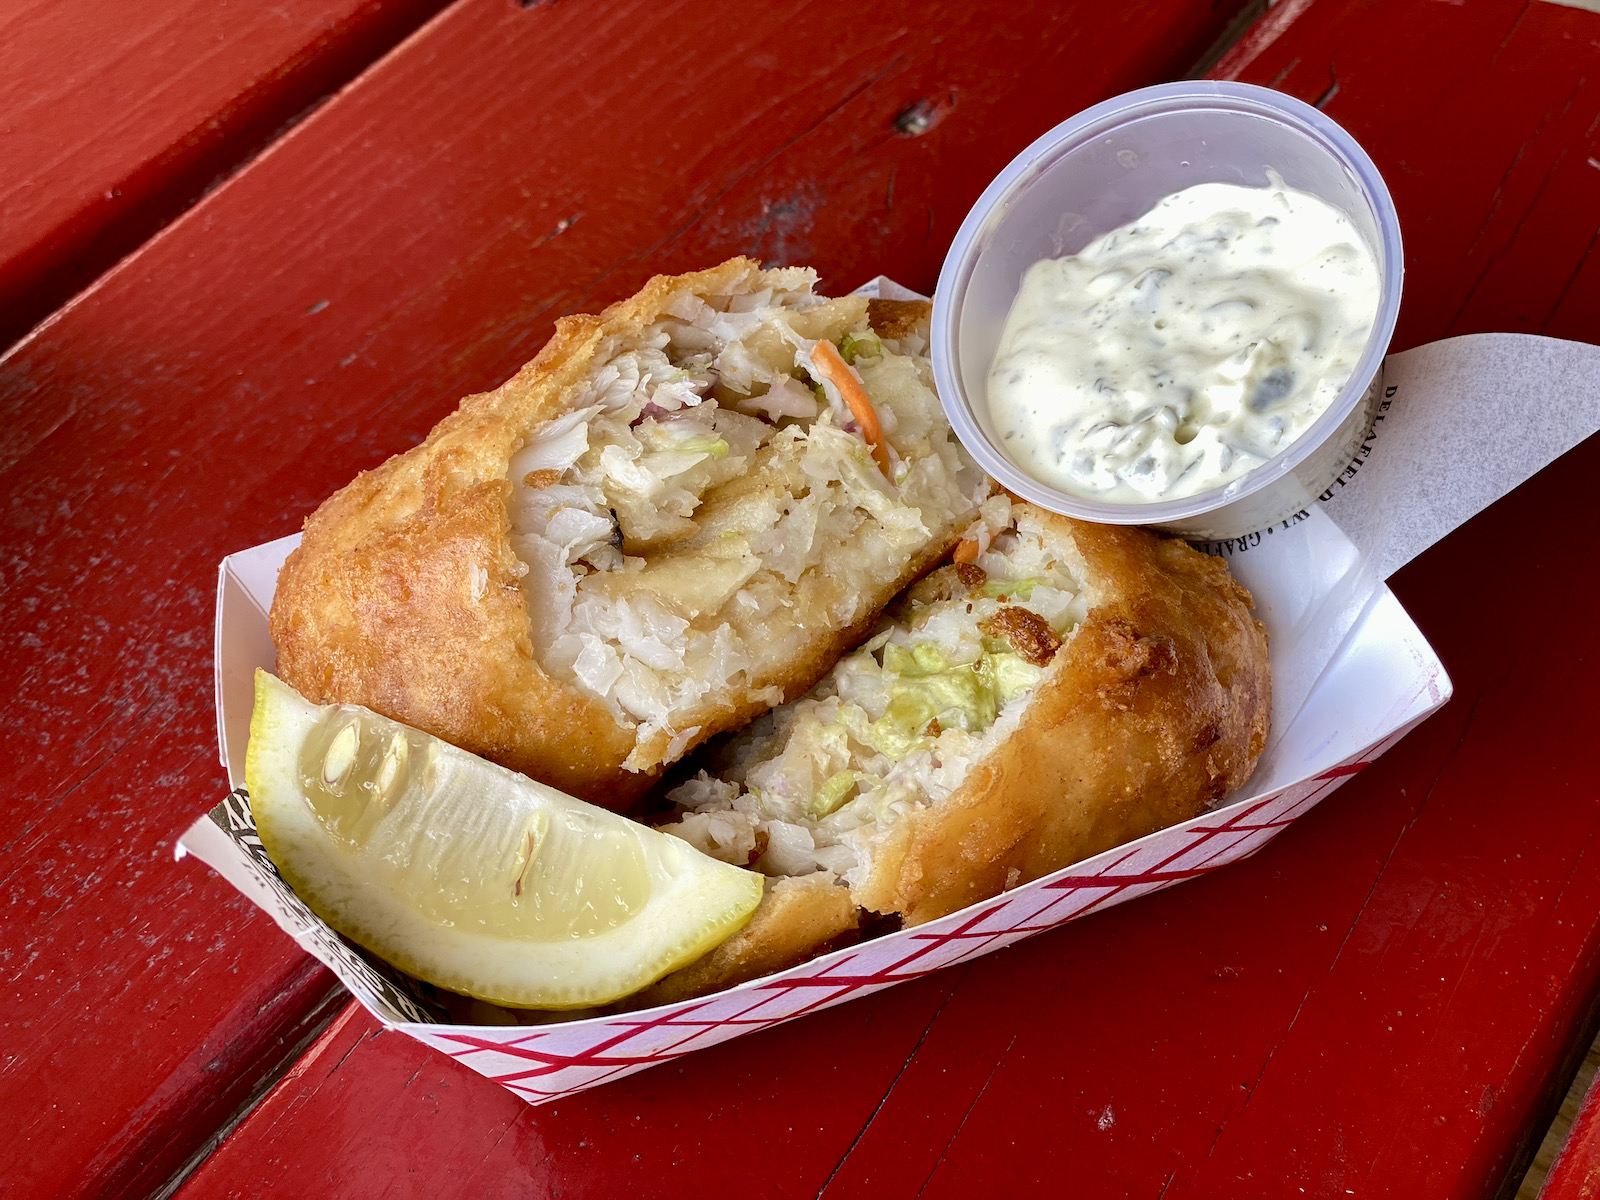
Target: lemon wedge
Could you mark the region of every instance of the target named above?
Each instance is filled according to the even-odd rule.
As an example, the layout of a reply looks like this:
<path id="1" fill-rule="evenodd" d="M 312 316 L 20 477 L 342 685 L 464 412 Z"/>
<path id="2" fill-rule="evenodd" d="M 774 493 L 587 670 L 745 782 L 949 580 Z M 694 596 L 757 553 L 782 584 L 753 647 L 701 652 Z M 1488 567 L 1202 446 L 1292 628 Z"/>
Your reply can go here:
<path id="1" fill-rule="evenodd" d="M 588 804 L 360 707 L 313 705 L 273 675 L 258 669 L 246 769 L 250 802 L 263 846 L 287 883 L 327 924 L 396 966 L 441 987 L 514 1008 L 574 1008 L 604 1004 L 629 994 L 705 953 L 746 923 L 763 894 L 760 875 L 711 859 L 686 842 Z"/>

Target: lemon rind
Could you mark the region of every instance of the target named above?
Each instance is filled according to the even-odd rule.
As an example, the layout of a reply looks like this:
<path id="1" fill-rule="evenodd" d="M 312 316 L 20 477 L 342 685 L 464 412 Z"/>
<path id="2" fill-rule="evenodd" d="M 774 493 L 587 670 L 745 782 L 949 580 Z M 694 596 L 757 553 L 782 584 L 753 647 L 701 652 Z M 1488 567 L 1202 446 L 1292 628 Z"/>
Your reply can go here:
<path id="1" fill-rule="evenodd" d="M 596 1007 L 621 999 L 698 958 L 743 926 L 757 907 L 764 887 L 758 874 L 711 859 L 684 841 L 610 813 L 607 817 L 625 823 L 638 840 L 651 874 L 652 899 L 635 919 L 588 937 L 545 943 L 442 926 L 419 913 L 387 888 L 355 875 L 350 858 L 324 830 L 304 796 L 295 771 L 296 754 L 278 751 L 279 746 L 297 749 L 322 712 L 268 672 L 258 670 L 246 769 L 247 788 L 263 847 L 291 888 L 330 927 L 407 973 L 438 986 L 506 1007 L 557 1009 Z M 542 806 L 598 809 L 441 742 L 441 753 L 470 761 L 470 769 L 504 777 L 494 783 L 537 792 Z M 698 912 L 701 919 L 685 925 L 684 913 Z M 301 871 L 300 863 L 315 863 L 323 870 Z"/>

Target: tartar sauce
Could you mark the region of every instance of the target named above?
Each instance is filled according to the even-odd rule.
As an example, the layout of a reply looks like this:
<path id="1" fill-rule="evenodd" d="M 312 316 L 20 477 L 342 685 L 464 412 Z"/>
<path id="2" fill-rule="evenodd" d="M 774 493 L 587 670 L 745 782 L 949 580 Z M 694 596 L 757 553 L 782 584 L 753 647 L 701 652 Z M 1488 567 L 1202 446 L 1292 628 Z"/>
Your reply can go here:
<path id="1" fill-rule="evenodd" d="M 1144 216 L 1095 240 L 1076 255 L 1037 262 L 1028 270 L 1008 315 L 988 380 L 988 408 L 1004 454 L 1029 475 L 1074 495 L 1117 504 L 1179 499 L 1225 484 L 1286 449 L 1327 408 L 1350 378 L 1365 345 L 1379 305 L 1378 266 L 1370 248 L 1346 216 L 1316 196 L 1287 187 L 1274 175 L 1266 188 L 1206 182 L 1167 196 Z"/>

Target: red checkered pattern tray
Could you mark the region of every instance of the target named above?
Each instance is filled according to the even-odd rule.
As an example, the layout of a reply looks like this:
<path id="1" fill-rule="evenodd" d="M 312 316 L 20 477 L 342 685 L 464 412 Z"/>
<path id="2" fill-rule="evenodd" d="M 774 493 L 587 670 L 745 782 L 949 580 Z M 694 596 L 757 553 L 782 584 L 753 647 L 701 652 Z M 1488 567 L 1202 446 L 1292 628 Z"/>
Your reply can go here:
<path id="1" fill-rule="evenodd" d="M 404 1024 L 398 1027 L 532 1102 L 548 1102 L 750 1032 L 760 1030 L 980 956 L 1082 916 L 1212 871 L 1255 852 L 1371 760 L 1360 759 L 1339 765 L 1304 783 L 1173 829 L 934 922 L 891 937 L 836 952 L 795 969 L 714 996 L 638 1013 L 536 1029 L 500 1028 L 445 1029 L 435 1025 Z M 1374 757 L 1403 736 L 1402 729 L 1377 748 Z"/>
<path id="2" fill-rule="evenodd" d="M 634 1013 L 593 1016 L 538 1025 L 504 1024 L 465 1025 L 451 1020 L 445 994 L 400 973 L 347 942 L 311 913 L 278 876 L 261 848 L 243 787 L 189 829 L 180 846 L 213 866 L 330 969 L 378 1019 L 449 1055 L 533 1103 L 545 1103 L 707 1047 L 990 953 L 1031 935 L 1220 868 L 1258 850 L 1449 699 L 1450 683 L 1434 652 L 1388 590 L 1380 585 L 1259 769 L 1253 791 L 1238 794 L 1216 810 L 1064 869 L 928 924 L 892 933 L 712 996 Z M 263 615 L 279 565 L 294 541 L 287 539 L 226 559 L 219 588 L 219 710 L 225 762 L 243 762 L 242 719 L 249 715 L 249 678 L 256 666 L 273 666 Z"/>

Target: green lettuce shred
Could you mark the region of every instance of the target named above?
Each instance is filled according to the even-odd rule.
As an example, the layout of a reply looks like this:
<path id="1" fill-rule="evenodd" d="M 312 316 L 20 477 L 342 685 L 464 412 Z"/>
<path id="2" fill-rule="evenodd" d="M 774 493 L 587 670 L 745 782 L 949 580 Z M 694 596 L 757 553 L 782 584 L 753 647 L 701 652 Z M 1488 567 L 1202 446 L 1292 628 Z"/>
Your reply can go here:
<path id="1" fill-rule="evenodd" d="M 983 594 L 991 598 L 1011 597 L 1025 601 L 1029 600 L 1035 587 L 1046 582 L 1043 577 L 1032 577 L 1013 581 L 990 579 L 982 588 Z"/>
<path id="2" fill-rule="evenodd" d="M 883 352 L 881 341 L 874 332 L 868 331 L 860 335 L 846 333 L 839 343 L 841 357 L 848 363 L 853 365 L 858 357 L 880 357 Z"/>
<path id="3" fill-rule="evenodd" d="M 677 448 L 684 452 L 709 454 L 716 459 L 721 459 L 729 453 L 730 445 L 725 439 L 714 435 L 701 435 L 685 439 Z"/>
<path id="4" fill-rule="evenodd" d="M 875 751 L 898 761 L 930 739 L 925 729 L 937 717 L 942 725 L 958 726 L 977 736 L 994 724 L 1003 705 L 1038 682 L 1043 670 L 1026 662 L 1013 651 L 986 649 L 978 662 L 953 666 L 936 646 L 926 643 L 907 648 L 891 644 L 883 646 L 883 668 L 898 677 L 889 686 L 889 700 L 883 716 L 866 727 L 866 739 Z"/>
<path id="5" fill-rule="evenodd" d="M 996 690 L 1001 706 L 1009 703 L 1014 697 L 1036 685 L 1043 673 L 1043 668 L 1030 664 L 1013 650 L 985 653 L 983 662 Z"/>
<path id="6" fill-rule="evenodd" d="M 815 792 L 809 806 L 810 815 L 816 818 L 826 817 L 842 806 L 848 793 L 855 787 L 857 780 L 856 772 L 843 770 L 830 777 Z"/>

